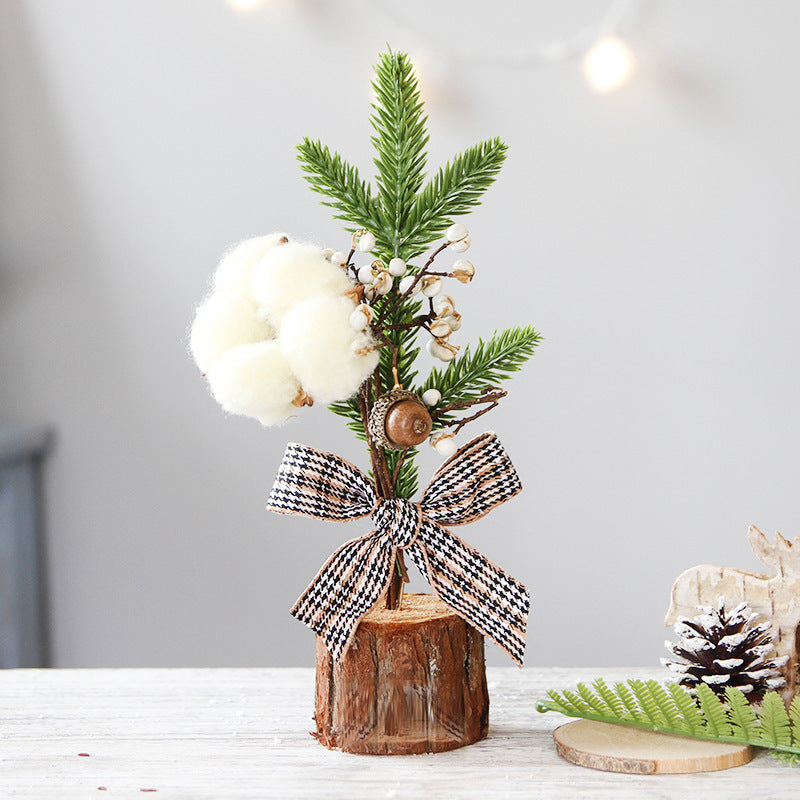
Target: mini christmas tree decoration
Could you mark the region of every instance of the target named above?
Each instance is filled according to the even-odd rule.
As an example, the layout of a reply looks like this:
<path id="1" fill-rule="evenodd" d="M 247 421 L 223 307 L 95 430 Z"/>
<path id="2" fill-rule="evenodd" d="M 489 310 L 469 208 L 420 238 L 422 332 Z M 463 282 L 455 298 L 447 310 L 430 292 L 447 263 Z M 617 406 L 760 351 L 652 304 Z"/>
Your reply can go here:
<path id="1" fill-rule="evenodd" d="M 759 625 L 770 624 L 774 649 L 769 648 L 769 641 L 754 647 L 757 654 L 759 646 L 763 647 L 764 664 L 744 669 L 758 674 L 753 680 L 751 692 L 765 688 L 778 687 L 773 681 L 783 678 L 781 694 L 788 703 L 798 692 L 798 665 L 800 655 L 800 537 L 788 542 L 779 532 L 771 543 L 756 526 L 751 526 L 748 532 L 750 544 L 758 558 L 774 572 L 760 573 L 724 567 L 701 565 L 687 570 L 677 578 L 672 589 L 670 606 L 666 618 L 666 625 L 673 625 L 683 618 L 693 618 L 698 604 L 712 607 L 722 595 L 731 607 L 743 602 L 759 616 Z M 738 653 L 730 659 L 745 658 L 745 653 Z M 732 664 L 733 671 L 739 668 Z M 695 640 L 699 648 L 701 641 Z"/>
<path id="2" fill-rule="evenodd" d="M 771 625 L 768 621 L 757 625 L 758 615 L 743 601 L 728 612 L 725 607 L 725 599 L 720 597 L 715 606 L 698 606 L 699 615 L 692 618 L 680 617 L 674 626 L 675 633 L 681 637 L 678 643 L 666 642 L 666 646 L 680 661 L 662 659 L 662 663 L 680 677 L 679 683 L 691 692 L 695 691 L 698 684 L 705 683 L 719 696 L 724 696 L 726 687 L 736 687 L 751 700 L 760 699 L 767 690 L 774 690 L 785 686 L 785 679 L 778 670 L 787 663 L 789 656 L 771 657 L 774 649 Z"/>
<path id="3" fill-rule="evenodd" d="M 522 664 L 529 600 L 526 587 L 448 529 L 476 520 L 521 491 L 521 484 L 508 455 L 494 433 L 483 433 L 460 447 L 456 437 L 464 426 L 496 407 L 507 391 L 499 388 L 533 353 L 541 338 L 532 326 L 507 329 L 472 347 L 457 342 L 463 320 L 449 291 L 469 286 L 477 274 L 473 263 L 460 256 L 471 247 L 470 233 L 460 218 L 478 204 L 505 161 L 506 145 L 494 138 L 470 148 L 425 180 L 427 124 L 412 67 L 404 53 L 382 54 L 376 68 L 372 122 L 378 187 L 373 189 L 338 153 L 309 138 L 298 145 L 299 158 L 307 179 L 351 235 L 349 247 L 323 249 L 277 233 L 244 241 L 221 260 L 211 292 L 197 310 L 191 336 L 191 350 L 215 397 L 228 412 L 254 417 L 265 425 L 281 424 L 312 404 L 328 405 L 368 447 L 369 474 L 335 455 L 294 443 L 288 445 L 267 503 L 272 512 L 342 522 L 370 516 L 375 529 L 338 547 L 294 606 L 291 613 L 317 633 L 316 738 L 327 746 L 374 754 L 434 752 L 472 743 L 486 735 L 489 715 L 482 641 L 487 636 Z M 417 500 L 416 448 L 427 441 L 446 459 Z M 436 594 L 403 596 L 407 555 Z M 423 383 L 416 382 L 421 344 L 444 366 L 432 369 Z"/>

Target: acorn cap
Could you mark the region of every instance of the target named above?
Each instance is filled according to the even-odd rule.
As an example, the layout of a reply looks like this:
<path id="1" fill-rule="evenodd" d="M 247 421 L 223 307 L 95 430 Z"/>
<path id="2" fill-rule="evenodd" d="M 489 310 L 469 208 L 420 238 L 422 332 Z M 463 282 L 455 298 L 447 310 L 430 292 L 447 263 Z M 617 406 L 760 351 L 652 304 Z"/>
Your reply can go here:
<path id="1" fill-rule="evenodd" d="M 426 440 L 430 433 L 432 426 L 431 416 L 426 407 L 415 393 L 403 390 L 392 390 L 379 398 L 373 407 L 368 424 L 370 436 L 380 446 L 390 449 L 406 449 L 417 446 Z"/>

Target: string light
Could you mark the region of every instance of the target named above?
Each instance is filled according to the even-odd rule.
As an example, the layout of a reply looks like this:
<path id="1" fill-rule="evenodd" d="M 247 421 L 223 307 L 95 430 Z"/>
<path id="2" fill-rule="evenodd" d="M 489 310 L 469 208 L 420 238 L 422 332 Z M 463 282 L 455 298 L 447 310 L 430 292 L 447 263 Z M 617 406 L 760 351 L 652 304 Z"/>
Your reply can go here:
<path id="1" fill-rule="evenodd" d="M 228 5 L 237 10 L 244 11 L 249 11 L 261 5 L 262 0 L 228 0 Z"/>
<path id="2" fill-rule="evenodd" d="M 599 92 L 608 92 L 617 89 L 627 81 L 635 65 L 635 58 L 624 42 L 617 37 L 607 37 L 594 44 L 586 53 L 583 60 L 583 67 L 586 78 L 590 85 Z"/>
<path id="3" fill-rule="evenodd" d="M 598 91 L 607 92 L 620 87 L 630 78 L 635 66 L 635 58 L 620 37 L 620 30 L 641 0 L 614 0 L 596 24 L 582 28 L 573 35 L 562 39 L 521 49 L 506 49 L 496 52 L 455 44 L 451 40 L 433 39 L 429 32 L 418 27 L 411 21 L 398 15 L 392 3 L 361 0 L 362 6 L 373 13 L 380 13 L 417 40 L 424 51 L 436 53 L 437 57 L 447 56 L 475 63 L 500 66 L 528 67 L 561 63 L 583 57 L 585 75 L 590 85 Z"/>

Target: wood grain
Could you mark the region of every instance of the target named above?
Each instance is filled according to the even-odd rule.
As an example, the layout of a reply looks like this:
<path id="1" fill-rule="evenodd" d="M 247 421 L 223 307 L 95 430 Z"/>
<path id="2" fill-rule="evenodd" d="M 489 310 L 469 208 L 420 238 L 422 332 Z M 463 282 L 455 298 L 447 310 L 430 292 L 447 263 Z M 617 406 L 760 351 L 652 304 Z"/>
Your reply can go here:
<path id="1" fill-rule="evenodd" d="M 664 680 L 669 675 L 665 669 L 617 668 L 561 669 L 489 667 L 486 674 L 492 702 L 488 737 L 472 746 L 438 754 L 381 758 L 348 754 L 323 748 L 313 740 L 314 669 L 129 669 L 0 671 L 0 797 L 18 800 L 133 800 L 150 796 L 157 800 L 297 800 L 430 800 L 434 798 L 466 800 L 689 800 L 767 800 L 796 797 L 800 773 L 760 751 L 751 763 L 736 769 L 690 775 L 627 775 L 580 768 L 557 756 L 551 732 L 566 720 L 556 713 L 538 714 L 534 705 L 549 690 L 602 677 L 609 683 L 631 678 Z"/>
<path id="2" fill-rule="evenodd" d="M 486 736 L 488 731 L 489 699 L 485 675 L 484 644 L 482 635 L 431 594 L 407 594 L 400 609 L 391 611 L 379 605 L 362 618 L 353 641 L 345 656 L 337 662 L 333 660 L 321 639 L 317 639 L 317 661 L 315 718 L 319 743 L 345 752 L 377 755 L 401 755 L 440 752 L 475 743 Z"/>
<path id="3" fill-rule="evenodd" d="M 553 737 L 558 754 L 572 763 L 598 770 L 635 774 L 666 774 L 708 772 L 727 769 L 748 763 L 753 758 L 753 750 L 750 746 L 702 741 L 624 726 L 583 719 L 559 727 L 554 732 Z"/>

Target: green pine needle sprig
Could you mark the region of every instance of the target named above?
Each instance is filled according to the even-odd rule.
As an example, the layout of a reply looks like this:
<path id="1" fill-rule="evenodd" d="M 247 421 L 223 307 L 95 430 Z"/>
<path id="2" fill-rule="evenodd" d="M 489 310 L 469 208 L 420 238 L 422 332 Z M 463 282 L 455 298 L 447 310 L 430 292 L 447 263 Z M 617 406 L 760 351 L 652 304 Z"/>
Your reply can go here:
<path id="1" fill-rule="evenodd" d="M 632 680 L 609 687 L 601 678 L 588 685 L 579 682 L 576 690 L 548 690 L 548 698 L 539 701 L 536 706 L 539 712 L 555 711 L 570 716 L 643 728 L 659 732 L 706 740 L 750 745 L 770 749 L 777 758 L 793 765 L 800 760 L 800 697 L 794 697 L 788 710 L 777 692 L 766 692 L 759 709 L 754 708 L 738 688 L 726 687 L 724 703 L 705 683 L 698 686 L 696 699 L 677 683 L 661 684 L 654 680 Z"/>
<path id="2" fill-rule="evenodd" d="M 542 337 L 533 326 L 521 326 L 494 333 L 487 342 L 480 338 L 474 349 L 468 344 L 461 355 L 450 361 L 445 369 L 433 368 L 420 392 L 434 387 L 442 393 L 443 404 L 473 400 L 481 396 L 488 387 L 495 386 L 511 377 L 533 354 Z M 440 423 L 450 418 L 446 415 L 439 419 Z"/>

